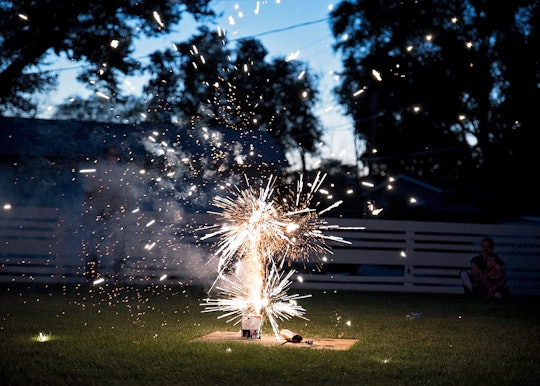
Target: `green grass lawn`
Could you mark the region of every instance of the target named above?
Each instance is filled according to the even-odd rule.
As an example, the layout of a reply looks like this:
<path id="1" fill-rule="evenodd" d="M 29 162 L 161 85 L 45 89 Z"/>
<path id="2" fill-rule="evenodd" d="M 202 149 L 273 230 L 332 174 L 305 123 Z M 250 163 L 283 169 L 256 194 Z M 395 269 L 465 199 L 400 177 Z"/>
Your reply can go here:
<path id="1" fill-rule="evenodd" d="M 143 287 L 96 292 L 84 287 L 11 286 L 0 286 L 0 385 L 338 385 L 537 385 L 540 379 L 540 309 L 536 297 L 515 297 L 498 303 L 452 295 L 309 291 L 313 297 L 300 300 L 309 321 L 297 318 L 280 322 L 280 327 L 290 329 L 307 338 L 346 338 L 359 340 L 349 350 L 343 351 L 291 347 L 292 343 L 270 347 L 239 342 L 202 342 L 193 340 L 215 331 L 239 331 L 241 327 L 229 324 L 216 313 L 201 313 L 204 293 L 201 289 L 181 287 Z M 262 334 L 273 334 L 269 325 L 264 324 Z M 406 318 L 413 312 L 422 313 L 418 319 Z M 42 342 L 38 339 L 40 333 L 50 339 Z"/>

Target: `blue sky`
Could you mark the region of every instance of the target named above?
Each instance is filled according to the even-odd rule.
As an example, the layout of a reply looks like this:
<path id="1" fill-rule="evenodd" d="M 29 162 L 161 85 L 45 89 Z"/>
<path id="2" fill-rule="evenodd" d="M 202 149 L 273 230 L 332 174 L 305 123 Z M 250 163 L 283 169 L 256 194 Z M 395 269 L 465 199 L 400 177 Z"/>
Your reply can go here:
<path id="1" fill-rule="evenodd" d="M 223 14 L 216 26 L 226 31 L 229 41 L 247 37 L 254 37 L 261 41 L 269 52 L 269 58 L 294 56 L 309 65 L 311 72 L 319 76 L 320 103 L 316 106 L 316 113 L 319 117 L 326 133 L 324 140 L 326 146 L 321 147 L 324 157 L 340 159 L 348 163 L 354 163 L 354 149 L 352 131 L 352 122 L 343 116 L 341 108 L 337 105 L 331 91 L 337 81 L 335 71 L 339 71 L 341 67 L 340 60 L 332 51 L 331 47 L 334 41 L 331 35 L 327 19 L 330 11 L 335 3 L 327 0 L 216 0 L 210 5 L 219 14 Z M 186 40 L 196 32 L 197 25 L 187 13 L 173 33 L 163 38 L 137 41 L 135 56 L 143 62 L 146 55 L 153 51 L 171 47 L 172 43 Z M 51 94 L 48 103 L 53 105 L 74 94 L 85 95 L 90 94 L 83 86 L 74 81 L 78 66 L 61 59 L 53 61 L 51 68 L 62 68 L 60 75 L 60 86 L 56 92 Z M 125 79 L 126 91 L 137 92 L 145 80 L 140 78 L 130 77 Z M 316 168 L 318 160 L 312 160 L 311 165 Z M 42 116 L 47 117 L 47 111 Z"/>

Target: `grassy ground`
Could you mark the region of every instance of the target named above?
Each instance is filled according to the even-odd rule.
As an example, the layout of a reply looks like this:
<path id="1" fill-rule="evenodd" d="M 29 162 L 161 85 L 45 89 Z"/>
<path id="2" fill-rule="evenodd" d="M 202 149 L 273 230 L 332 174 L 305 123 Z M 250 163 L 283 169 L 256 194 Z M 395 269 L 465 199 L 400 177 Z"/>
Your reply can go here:
<path id="1" fill-rule="evenodd" d="M 537 385 L 540 379 L 540 310 L 537 297 L 516 297 L 500 302 L 491 302 L 452 295 L 433 295 L 349 292 L 330 293 L 311 291 L 312 297 L 300 300 L 309 322 L 298 318 L 281 322 L 280 326 L 311 338 L 353 338 L 359 341 L 347 351 L 300 349 L 285 345 L 272 347 L 236 342 L 192 342 L 196 338 L 215 331 L 239 331 L 239 327 L 218 319 L 219 313 L 202 313 L 200 304 L 205 294 L 197 288 L 145 287 L 97 292 L 81 287 L 52 287 L 4 286 L 0 289 L 0 385 L 329 385 Z M 264 325 L 262 334 L 272 334 L 270 326 Z M 418 318 L 406 318 L 413 313 L 422 313 Z M 39 332 L 49 340 L 40 343 Z"/>

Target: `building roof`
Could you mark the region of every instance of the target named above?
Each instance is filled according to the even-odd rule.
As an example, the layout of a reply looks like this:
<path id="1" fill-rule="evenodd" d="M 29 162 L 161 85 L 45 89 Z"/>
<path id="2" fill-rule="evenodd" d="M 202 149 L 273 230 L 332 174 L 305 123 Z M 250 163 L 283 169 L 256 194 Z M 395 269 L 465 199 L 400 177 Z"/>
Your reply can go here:
<path id="1" fill-rule="evenodd" d="M 133 165 L 132 170 L 139 170 L 141 190 L 140 200 L 149 200 L 146 189 L 161 189 L 161 195 L 168 195 L 177 201 L 183 201 L 186 208 L 205 208 L 217 186 L 237 183 L 242 176 L 278 175 L 288 164 L 284 153 L 268 133 L 257 131 L 242 131 L 229 129 L 185 128 L 169 124 L 147 124 L 135 125 L 15 118 L 0 118 L 0 192 L 3 200 L 15 205 L 54 206 L 71 202 L 79 203 L 83 194 L 78 171 L 85 165 L 92 165 L 100 159 L 105 149 L 112 145 L 118 147 L 121 163 Z"/>
<path id="2" fill-rule="evenodd" d="M 182 127 L 172 124 L 145 123 L 136 125 L 109 123 L 52 120 L 0 117 L 0 156 L 37 156 L 74 159 L 99 156 L 106 145 L 115 145 L 125 151 L 129 151 L 132 157 L 136 159 L 147 156 L 148 151 L 165 144 L 168 148 L 194 157 L 206 155 L 212 157 L 214 152 L 231 156 L 246 163 L 264 164 L 278 168 L 289 166 L 284 153 L 277 143 L 268 133 L 260 131 L 236 130 L 225 128 L 200 128 Z M 158 145 L 151 147 L 151 141 L 155 141 Z"/>

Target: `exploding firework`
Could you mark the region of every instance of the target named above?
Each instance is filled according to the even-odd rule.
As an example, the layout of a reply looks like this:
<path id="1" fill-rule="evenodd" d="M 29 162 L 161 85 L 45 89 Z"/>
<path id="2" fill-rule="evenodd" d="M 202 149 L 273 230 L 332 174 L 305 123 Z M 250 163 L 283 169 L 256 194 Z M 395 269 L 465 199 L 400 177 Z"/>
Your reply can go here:
<path id="1" fill-rule="evenodd" d="M 204 312 L 218 311 L 223 313 L 220 318 L 228 318 L 227 322 L 239 323 L 243 315 L 262 315 L 268 320 L 276 336 L 279 336 L 278 320 L 287 320 L 293 317 L 304 318 L 305 310 L 296 303 L 298 299 L 311 296 L 287 295 L 295 270 L 285 272 L 286 262 L 311 259 L 325 252 L 332 253 L 325 241 L 330 240 L 349 244 L 349 242 L 339 237 L 325 235 L 324 230 L 337 228 L 326 223 L 319 215 L 332 208 L 338 206 L 339 202 L 320 212 L 310 206 L 315 195 L 324 179 L 319 173 L 308 191 L 304 192 L 303 178 L 298 182 L 296 190 L 286 191 L 282 198 L 277 197 L 275 186 L 276 178 L 270 178 L 265 185 L 255 189 L 246 178 L 247 187 L 243 190 L 236 186 L 227 197 L 218 196 L 214 198 L 213 205 L 222 210 L 210 212 L 222 221 L 217 224 L 203 229 L 210 231 L 203 239 L 217 237 L 215 256 L 219 259 L 217 277 L 209 292 L 217 290 L 217 297 L 205 299 Z"/>
<path id="2" fill-rule="evenodd" d="M 296 302 L 300 299 L 310 297 L 311 295 L 288 294 L 287 292 L 292 282 L 291 278 L 295 271 L 291 270 L 285 273 L 272 266 L 267 270 L 264 283 L 258 288 L 252 285 L 249 280 L 244 280 L 242 274 L 234 275 L 221 275 L 219 279 L 220 284 L 216 286 L 219 298 L 211 298 L 205 299 L 205 308 L 202 312 L 213 312 L 218 311 L 224 313 L 217 318 L 228 318 L 227 322 L 239 323 L 243 315 L 263 315 L 269 322 L 276 336 L 279 336 L 279 329 L 278 320 L 288 320 L 295 316 L 307 320 L 304 316 L 306 310 Z"/>

